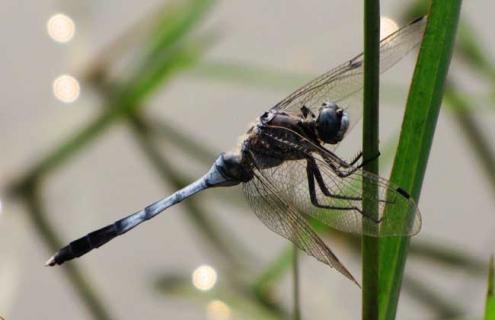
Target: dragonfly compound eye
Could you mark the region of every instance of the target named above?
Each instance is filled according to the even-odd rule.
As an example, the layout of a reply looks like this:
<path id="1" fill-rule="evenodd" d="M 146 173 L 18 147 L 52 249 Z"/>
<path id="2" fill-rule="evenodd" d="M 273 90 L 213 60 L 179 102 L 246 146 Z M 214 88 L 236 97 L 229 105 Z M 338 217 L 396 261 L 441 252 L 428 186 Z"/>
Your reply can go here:
<path id="1" fill-rule="evenodd" d="M 348 115 L 339 107 L 335 103 L 331 102 L 326 102 L 320 107 L 318 116 L 316 120 L 316 128 L 318 136 L 323 142 L 333 144 L 339 143 L 342 139 L 349 125 Z"/>

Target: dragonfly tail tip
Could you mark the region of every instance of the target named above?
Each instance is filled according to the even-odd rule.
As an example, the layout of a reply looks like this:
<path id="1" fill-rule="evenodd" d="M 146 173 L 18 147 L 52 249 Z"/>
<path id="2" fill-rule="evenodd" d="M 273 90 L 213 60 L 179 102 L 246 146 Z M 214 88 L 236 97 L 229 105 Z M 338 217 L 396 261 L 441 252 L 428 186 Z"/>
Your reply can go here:
<path id="1" fill-rule="evenodd" d="M 52 266 L 56 265 L 55 256 L 50 257 L 45 263 L 45 266 Z"/>

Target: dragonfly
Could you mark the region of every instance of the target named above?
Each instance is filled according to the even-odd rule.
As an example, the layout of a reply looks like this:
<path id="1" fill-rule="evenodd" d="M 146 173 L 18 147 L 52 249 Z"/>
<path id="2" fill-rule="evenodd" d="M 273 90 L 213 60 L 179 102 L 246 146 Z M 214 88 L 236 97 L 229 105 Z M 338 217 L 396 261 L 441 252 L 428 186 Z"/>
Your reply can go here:
<path id="1" fill-rule="evenodd" d="M 294 243 L 296 247 L 338 271 L 352 281 L 357 282 L 350 272 L 312 228 L 309 221 L 313 218 L 333 228 L 346 232 L 377 237 L 392 236 L 412 236 L 418 233 L 421 227 L 421 215 L 415 202 L 406 190 L 378 176 L 363 170 L 363 164 L 373 159 L 363 159 L 362 152 L 348 162 L 336 154 L 335 149 L 356 123 L 362 113 L 362 102 L 350 103 L 352 97 L 362 96 L 364 69 L 364 57 L 362 53 L 318 77 L 297 90 L 262 114 L 248 130 L 234 151 L 221 153 L 207 173 L 196 181 L 139 211 L 75 240 L 55 253 L 47 262 L 49 266 L 60 265 L 67 261 L 79 257 L 136 227 L 172 206 L 205 189 L 240 185 L 251 208 L 259 219 L 271 230 Z M 427 19 L 423 17 L 416 20 L 396 31 L 380 41 L 380 72 L 386 71 L 420 44 Z M 373 215 L 362 207 L 363 200 L 372 201 L 377 204 L 378 215 Z M 364 193 L 362 186 L 368 182 L 377 186 L 378 192 Z"/>

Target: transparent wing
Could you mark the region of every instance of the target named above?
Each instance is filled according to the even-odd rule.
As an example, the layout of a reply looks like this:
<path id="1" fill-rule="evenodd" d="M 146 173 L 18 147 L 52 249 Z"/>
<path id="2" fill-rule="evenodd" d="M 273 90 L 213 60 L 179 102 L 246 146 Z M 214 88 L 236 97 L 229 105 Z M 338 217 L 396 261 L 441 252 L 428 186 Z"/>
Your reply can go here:
<path id="1" fill-rule="evenodd" d="M 360 92 L 363 85 L 364 66 L 363 65 L 364 57 L 362 53 L 352 59 L 320 76 L 294 92 L 286 98 L 275 105 L 272 109 L 281 110 L 298 113 L 301 107 L 304 105 L 316 113 L 323 102 L 330 101 L 338 103 Z M 391 67 L 418 45 L 421 41 L 426 23 L 426 18 L 424 17 L 414 21 L 383 39 L 380 43 L 380 72 L 384 72 Z M 351 127 L 358 121 L 362 112 L 360 107 L 361 103 L 348 105 L 344 103 L 343 107 L 347 109 L 351 115 Z M 359 110 L 348 110 L 355 108 Z"/>
<path id="2" fill-rule="evenodd" d="M 266 170 L 256 171 L 253 179 L 248 182 L 243 184 L 243 190 L 250 206 L 260 220 L 271 230 L 294 243 L 300 249 L 324 263 L 334 268 L 351 280 L 357 283 L 353 276 L 326 245 L 311 228 L 300 213 L 292 207 L 283 194 L 280 194 L 279 185 L 274 185 L 270 179 L 265 176 Z"/>
<path id="3" fill-rule="evenodd" d="M 286 161 L 276 168 L 263 170 L 265 176 L 275 186 L 273 191 L 283 201 L 300 212 L 316 219 L 333 228 L 346 232 L 379 237 L 390 236 L 411 236 L 417 234 L 421 227 L 421 215 L 415 203 L 404 190 L 377 176 L 359 169 L 349 176 L 345 177 L 339 177 L 326 161 L 318 155 L 313 153 L 312 158 L 316 166 L 317 173 L 308 168 L 308 160 Z M 375 217 L 362 208 L 362 198 L 378 201 L 379 207 L 379 217 Z M 362 190 L 363 182 L 378 185 L 378 197 L 374 194 L 364 194 Z M 314 178 L 309 177 L 309 170 Z M 316 174 L 321 177 L 319 182 Z M 310 192 L 314 194 L 313 199 Z M 309 180 L 313 180 L 312 185 Z"/>

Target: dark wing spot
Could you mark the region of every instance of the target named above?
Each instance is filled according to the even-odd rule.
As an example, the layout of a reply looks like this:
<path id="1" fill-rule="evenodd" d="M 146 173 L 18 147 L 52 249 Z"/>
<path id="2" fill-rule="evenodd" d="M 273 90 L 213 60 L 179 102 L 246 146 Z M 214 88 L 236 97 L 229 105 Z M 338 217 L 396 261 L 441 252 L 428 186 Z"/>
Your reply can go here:
<path id="1" fill-rule="evenodd" d="M 362 65 L 363 61 L 362 60 L 352 61 L 353 60 L 349 61 L 352 68 L 353 69 L 358 68 Z"/>
<path id="2" fill-rule="evenodd" d="M 396 189 L 396 191 L 407 199 L 411 198 L 410 197 L 409 193 L 403 189 L 399 187 L 399 188 Z"/>
<path id="3" fill-rule="evenodd" d="M 410 22 L 410 26 L 411 25 L 424 19 L 425 17 L 426 16 L 423 16 L 419 17 Z"/>

